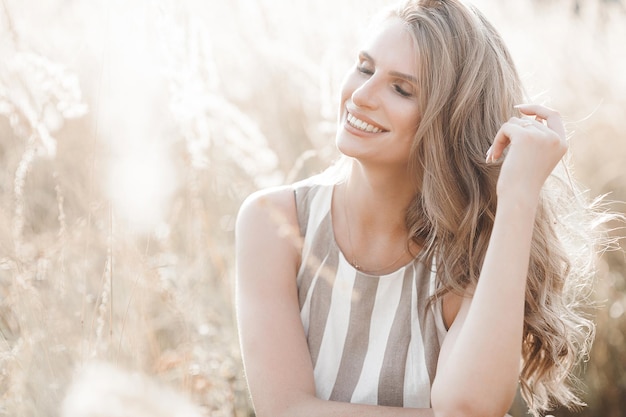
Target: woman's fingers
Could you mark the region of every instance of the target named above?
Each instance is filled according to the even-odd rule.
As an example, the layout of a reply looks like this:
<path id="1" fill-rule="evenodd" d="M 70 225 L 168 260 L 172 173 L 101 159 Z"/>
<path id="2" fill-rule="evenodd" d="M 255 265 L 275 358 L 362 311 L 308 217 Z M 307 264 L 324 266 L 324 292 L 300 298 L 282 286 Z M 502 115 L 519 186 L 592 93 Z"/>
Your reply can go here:
<path id="1" fill-rule="evenodd" d="M 566 135 L 565 130 L 559 112 L 555 110 L 539 104 L 522 104 L 514 107 L 517 109 L 523 114 L 527 116 L 535 116 L 539 122 L 546 120 L 547 127 L 554 131 L 565 141 Z"/>
<path id="2" fill-rule="evenodd" d="M 495 136 L 493 143 L 488 152 L 486 159 L 488 163 L 495 161 L 502 157 L 506 149 L 507 155 L 501 166 L 498 182 L 498 196 L 504 195 L 519 196 L 520 192 L 531 197 L 537 195 L 546 179 L 567 150 L 567 145 L 565 131 L 559 114 L 555 111 L 540 105 L 522 105 L 517 107 L 523 115 L 522 117 L 513 117 L 503 124 Z"/>
<path id="3" fill-rule="evenodd" d="M 540 134 L 552 135 L 556 134 L 565 145 L 566 137 L 565 130 L 560 115 L 557 111 L 541 105 L 529 104 L 515 106 L 520 112 L 529 117 L 513 117 L 503 124 L 495 137 L 492 145 L 487 152 L 486 161 L 488 163 L 494 162 L 502 156 L 506 147 L 511 144 L 511 138 L 515 135 Z"/>
<path id="4" fill-rule="evenodd" d="M 521 118 L 513 117 L 503 124 L 497 133 L 492 144 L 487 153 L 487 163 L 493 162 L 500 158 L 503 154 L 506 147 L 510 145 L 512 137 L 517 134 L 522 134 L 524 129 L 534 127 L 539 129 L 540 122 L 534 121 L 529 118 Z"/>
<path id="5" fill-rule="evenodd" d="M 502 156 L 505 149 L 511 142 L 510 138 L 517 133 L 520 133 L 523 128 L 522 126 L 518 124 L 512 119 L 503 124 L 497 133 L 491 146 L 487 152 L 486 162 L 491 163 L 496 161 Z"/>

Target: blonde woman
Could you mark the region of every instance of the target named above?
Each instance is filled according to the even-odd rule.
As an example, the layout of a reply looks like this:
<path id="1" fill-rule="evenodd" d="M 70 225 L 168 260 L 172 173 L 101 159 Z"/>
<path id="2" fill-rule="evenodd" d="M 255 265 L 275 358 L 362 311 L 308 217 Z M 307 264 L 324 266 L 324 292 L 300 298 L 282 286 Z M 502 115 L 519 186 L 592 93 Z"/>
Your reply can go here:
<path id="1" fill-rule="evenodd" d="M 576 311 L 577 289 L 589 277 L 593 250 L 578 250 L 572 258 L 559 236 L 572 231 L 566 220 L 576 218 L 579 241 L 587 248 L 585 221 L 591 214 L 580 204 L 572 184 L 553 173 L 568 148 L 560 114 L 541 105 L 525 104 L 521 84 L 511 59 L 498 34 L 478 11 L 456 0 L 407 1 L 394 10 L 371 31 L 342 86 L 336 142 L 345 162 L 342 176 L 318 176 L 293 185 L 261 191 L 249 197 L 240 210 L 237 225 L 237 309 L 245 370 L 257 417 L 408 416 L 504 416 L 511 405 L 519 382 L 525 399 L 535 415 L 554 404 L 575 405 L 579 403 L 567 376 L 588 347 L 594 326 Z M 567 219 L 560 212 L 565 202 L 570 203 Z"/>

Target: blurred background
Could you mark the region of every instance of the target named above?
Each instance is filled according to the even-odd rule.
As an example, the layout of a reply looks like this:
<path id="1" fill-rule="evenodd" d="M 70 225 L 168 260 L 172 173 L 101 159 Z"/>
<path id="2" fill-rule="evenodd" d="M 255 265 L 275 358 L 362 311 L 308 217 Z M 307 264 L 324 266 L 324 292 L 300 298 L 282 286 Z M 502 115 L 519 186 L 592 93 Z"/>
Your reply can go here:
<path id="1" fill-rule="evenodd" d="M 0 379 L 0 416 L 252 416 L 240 361 L 233 311 L 233 227 L 239 205 L 249 193 L 263 187 L 290 182 L 320 171 L 337 157 L 334 142 L 336 103 L 341 77 L 353 62 L 358 41 L 373 13 L 391 2 L 383 0 L 229 0 L 0 0 Z M 626 201 L 626 5 L 620 0 L 473 1 L 503 33 L 533 99 L 559 109 L 572 133 L 571 151 L 575 177 L 589 188 L 590 198 L 605 194 L 608 201 Z M 602 255 L 594 295 L 597 338 L 592 353 L 579 372 L 587 407 L 578 413 L 556 409 L 554 416 L 626 416 L 626 289 L 624 252 L 615 250 Z M 517 400 L 513 415 L 525 416 L 524 404 Z M 611 235 L 621 239 L 625 232 L 615 223 Z M 611 202 L 611 210 L 625 213 L 626 205 Z"/>

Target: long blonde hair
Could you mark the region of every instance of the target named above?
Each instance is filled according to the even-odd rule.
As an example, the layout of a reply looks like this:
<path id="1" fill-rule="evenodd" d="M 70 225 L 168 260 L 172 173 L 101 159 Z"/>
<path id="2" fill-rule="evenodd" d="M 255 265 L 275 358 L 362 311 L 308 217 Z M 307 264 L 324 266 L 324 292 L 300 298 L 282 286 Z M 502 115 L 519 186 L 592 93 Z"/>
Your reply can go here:
<path id="1" fill-rule="evenodd" d="M 522 85 L 511 57 L 498 33 L 479 11 L 456 0 L 409 0 L 390 13 L 404 21 L 416 44 L 421 119 L 412 149 L 411 166 L 419 191 L 407 211 L 406 222 L 412 239 L 424 247 L 423 256 L 436 259 L 439 290 L 435 297 L 450 291 L 460 294 L 469 286 L 477 282 L 490 237 L 496 210 L 496 186 L 500 164 L 485 164 L 485 154 L 501 125 L 511 117 L 520 115 L 513 107 L 524 100 Z M 595 326 L 582 312 L 581 306 L 588 295 L 597 249 L 598 235 L 593 228 L 596 216 L 591 204 L 585 202 L 579 190 L 567 176 L 567 170 L 560 166 L 548 180 L 542 192 L 535 223 L 527 282 L 522 354 L 523 362 L 520 378 L 521 392 L 533 415 L 559 404 L 570 407 L 583 405 L 577 394 L 571 371 L 589 351 Z"/>

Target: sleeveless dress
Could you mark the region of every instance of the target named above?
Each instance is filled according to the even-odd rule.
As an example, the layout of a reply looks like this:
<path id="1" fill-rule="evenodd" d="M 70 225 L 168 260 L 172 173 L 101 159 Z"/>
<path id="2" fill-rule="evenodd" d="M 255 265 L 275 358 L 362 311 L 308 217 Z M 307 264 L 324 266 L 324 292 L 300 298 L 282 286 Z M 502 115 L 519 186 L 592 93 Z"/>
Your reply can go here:
<path id="1" fill-rule="evenodd" d="M 434 272 L 418 258 L 394 272 L 380 276 L 371 275 L 357 270 L 346 260 L 335 240 L 331 216 L 333 184 L 316 183 L 314 177 L 294 185 L 299 228 L 303 241 L 302 260 L 297 279 L 300 312 L 314 369 L 316 396 L 321 399 L 345 402 L 403 407 L 430 408 L 430 388 L 435 374 L 440 345 L 446 332 L 439 303 L 427 303 L 435 287 Z"/>

